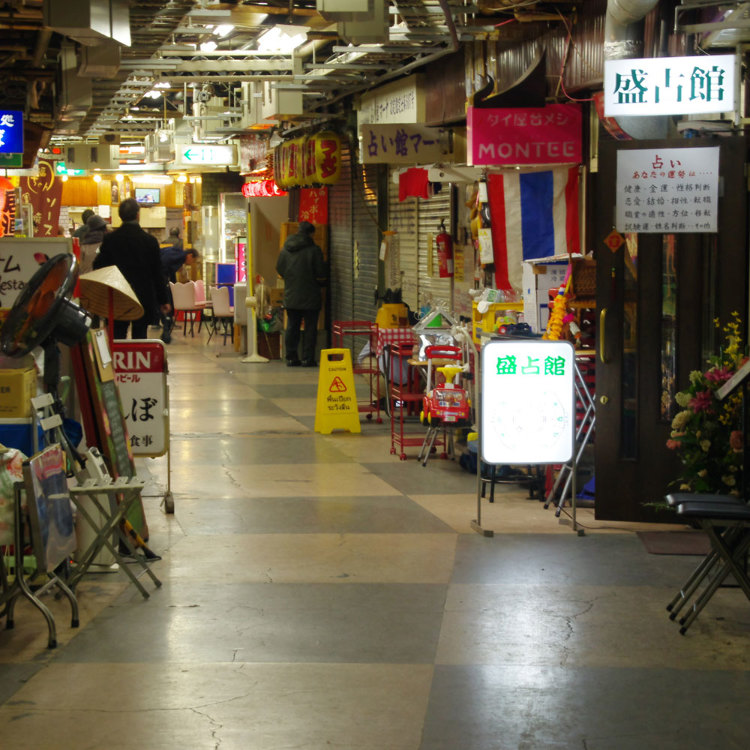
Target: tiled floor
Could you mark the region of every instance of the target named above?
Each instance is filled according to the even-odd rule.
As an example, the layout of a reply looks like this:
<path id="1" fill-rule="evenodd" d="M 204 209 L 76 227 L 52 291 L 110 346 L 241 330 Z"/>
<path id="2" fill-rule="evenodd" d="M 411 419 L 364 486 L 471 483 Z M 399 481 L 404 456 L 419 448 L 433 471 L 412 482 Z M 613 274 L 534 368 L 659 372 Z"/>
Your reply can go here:
<path id="1" fill-rule="evenodd" d="M 152 548 L 164 558 L 152 565 L 165 584 L 145 600 L 117 574 L 91 575 L 79 588 L 82 628 L 71 631 L 65 603 L 47 598 L 57 617 L 60 647 L 49 652 L 42 617 L 24 602 L 18 606 L 16 630 L 0 632 L 0 749 L 211 748 L 246 750 L 535 750 L 545 748 L 604 750 L 747 748 L 750 729 L 750 605 L 736 589 L 722 590 L 684 638 L 663 607 L 699 558 L 648 554 L 631 526 L 594 522 L 591 510 L 578 511 L 587 532 L 583 538 L 521 490 L 501 486 L 495 505 L 482 503 L 482 521 L 496 536 L 479 536 L 469 525 L 476 516 L 475 478 L 450 461 L 431 460 L 426 467 L 389 455 L 389 427 L 363 420 L 362 434 L 313 432 L 317 371 L 243 363 L 228 348 L 175 337 L 170 356 L 173 517 L 159 511 L 159 494 L 166 484 L 166 459 L 138 460 L 152 491 L 146 501 Z"/>

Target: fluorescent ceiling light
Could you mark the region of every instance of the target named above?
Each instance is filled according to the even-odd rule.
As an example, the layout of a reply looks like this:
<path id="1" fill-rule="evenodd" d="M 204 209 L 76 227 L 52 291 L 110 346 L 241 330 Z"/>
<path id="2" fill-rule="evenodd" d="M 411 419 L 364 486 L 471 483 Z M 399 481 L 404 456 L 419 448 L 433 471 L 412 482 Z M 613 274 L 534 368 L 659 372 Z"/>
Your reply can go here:
<path id="1" fill-rule="evenodd" d="M 230 23 L 217 25 L 214 29 L 213 32 L 216 36 L 221 37 L 227 36 L 229 34 L 234 30 L 235 26 Z"/>
<path id="2" fill-rule="evenodd" d="M 165 88 L 170 88 L 171 85 L 169 81 L 159 81 L 154 84 L 154 88 L 157 89 L 162 88 L 167 89 Z"/>
<path id="3" fill-rule="evenodd" d="M 200 51 L 208 52 L 213 51 L 217 49 L 218 45 L 215 41 L 211 40 L 199 44 Z"/>
<path id="4" fill-rule="evenodd" d="M 275 52 L 287 54 L 306 41 L 309 28 L 304 26 L 281 25 L 277 25 L 272 27 L 260 35 L 257 40 L 258 50 L 266 52 Z"/>

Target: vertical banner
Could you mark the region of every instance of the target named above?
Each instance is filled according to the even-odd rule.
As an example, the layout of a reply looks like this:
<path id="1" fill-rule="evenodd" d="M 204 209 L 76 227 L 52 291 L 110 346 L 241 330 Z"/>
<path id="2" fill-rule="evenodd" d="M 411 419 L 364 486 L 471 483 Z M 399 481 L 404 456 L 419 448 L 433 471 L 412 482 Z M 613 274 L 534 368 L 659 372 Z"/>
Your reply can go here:
<path id="1" fill-rule="evenodd" d="M 299 221 L 307 221 L 316 225 L 328 225 L 328 188 L 324 186 L 317 188 L 301 188 L 299 198 Z"/>
<path id="2" fill-rule="evenodd" d="M 54 166 L 52 162 L 39 160 L 39 175 L 35 177 L 22 177 L 20 181 L 23 202 L 31 205 L 33 210 L 34 237 L 53 237 L 58 235 L 60 208 L 62 193 L 62 180 L 55 176 Z"/>

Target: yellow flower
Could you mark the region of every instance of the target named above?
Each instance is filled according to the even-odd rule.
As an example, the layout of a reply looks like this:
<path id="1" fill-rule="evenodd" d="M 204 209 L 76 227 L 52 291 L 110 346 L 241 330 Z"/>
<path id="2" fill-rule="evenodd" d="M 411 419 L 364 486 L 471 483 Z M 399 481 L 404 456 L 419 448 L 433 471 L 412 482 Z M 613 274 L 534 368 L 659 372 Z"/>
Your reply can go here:
<path id="1" fill-rule="evenodd" d="M 700 382 L 703 376 L 702 372 L 698 370 L 692 370 L 689 375 L 689 379 L 691 384 L 695 385 Z"/>
<path id="2" fill-rule="evenodd" d="M 691 412 L 687 410 L 683 410 L 685 411 L 678 412 L 673 419 L 672 424 L 672 429 L 676 431 L 681 431 L 685 428 L 691 417 Z"/>
<path id="3" fill-rule="evenodd" d="M 708 452 L 711 446 L 711 441 L 706 439 L 700 441 L 700 445 L 701 449 L 705 452 Z"/>
<path id="4" fill-rule="evenodd" d="M 687 406 L 691 398 L 692 398 L 690 393 L 685 391 L 679 392 L 675 395 L 675 400 L 677 404 L 683 408 Z"/>
<path id="5" fill-rule="evenodd" d="M 702 478 L 706 477 L 708 473 L 706 469 L 703 469 L 698 472 L 698 476 Z"/>
<path id="6" fill-rule="evenodd" d="M 734 476 L 730 475 L 724 475 L 726 476 L 722 476 L 722 482 L 726 485 L 730 487 L 732 487 L 736 484 L 736 480 Z"/>

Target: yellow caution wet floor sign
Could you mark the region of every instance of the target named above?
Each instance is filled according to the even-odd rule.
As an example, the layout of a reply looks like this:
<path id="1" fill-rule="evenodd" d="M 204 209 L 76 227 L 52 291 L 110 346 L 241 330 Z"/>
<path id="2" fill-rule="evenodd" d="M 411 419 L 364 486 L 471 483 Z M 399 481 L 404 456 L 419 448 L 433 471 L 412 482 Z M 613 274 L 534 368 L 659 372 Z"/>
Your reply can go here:
<path id="1" fill-rule="evenodd" d="M 361 432 L 358 407 L 352 371 L 351 354 L 348 349 L 328 349 L 321 351 L 315 425 L 315 431 L 324 434 L 330 434 L 335 428 L 357 433 Z"/>

